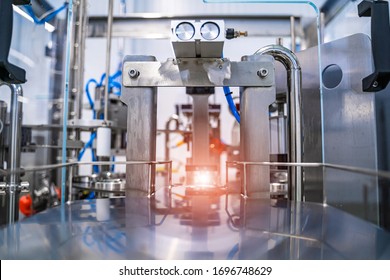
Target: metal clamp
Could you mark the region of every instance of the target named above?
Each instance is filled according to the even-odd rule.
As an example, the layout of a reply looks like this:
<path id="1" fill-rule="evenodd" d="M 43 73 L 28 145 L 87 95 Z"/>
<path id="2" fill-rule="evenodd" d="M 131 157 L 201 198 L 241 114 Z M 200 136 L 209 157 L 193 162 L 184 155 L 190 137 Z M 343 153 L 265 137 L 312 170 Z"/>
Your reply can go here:
<path id="1" fill-rule="evenodd" d="M 25 181 L 22 181 L 17 187 L 16 185 L 16 190 L 17 192 L 28 193 L 30 189 L 30 185 L 29 182 Z M 0 195 L 5 195 L 8 191 L 10 187 L 10 185 L 6 183 L 2 182 L 0 182 Z"/>

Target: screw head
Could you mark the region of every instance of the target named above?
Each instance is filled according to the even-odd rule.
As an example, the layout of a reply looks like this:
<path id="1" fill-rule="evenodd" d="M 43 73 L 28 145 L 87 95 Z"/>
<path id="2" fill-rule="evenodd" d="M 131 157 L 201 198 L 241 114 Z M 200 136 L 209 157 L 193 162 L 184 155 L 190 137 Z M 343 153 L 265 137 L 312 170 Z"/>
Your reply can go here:
<path id="1" fill-rule="evenodd" d="M 379 84 L 376 80 L 373 84 L 373 87 L 376 88 L 380 85 Z"/>
<path id="2" fill-rule="evenodd" d="M 128 72 L 128 73 L 131 79 L 132 78 L 137 78 L 139 76 L 140 72 L 137 70 L 133 68 L 131 68 Z"/>
<path id="3" fill-rule="evenodd" d="M 262 78 L 263 78 L 267 77 L 269 73 L 268 69 L 264 68 L 261 68 L 257 73 L 258 76 Z"/>

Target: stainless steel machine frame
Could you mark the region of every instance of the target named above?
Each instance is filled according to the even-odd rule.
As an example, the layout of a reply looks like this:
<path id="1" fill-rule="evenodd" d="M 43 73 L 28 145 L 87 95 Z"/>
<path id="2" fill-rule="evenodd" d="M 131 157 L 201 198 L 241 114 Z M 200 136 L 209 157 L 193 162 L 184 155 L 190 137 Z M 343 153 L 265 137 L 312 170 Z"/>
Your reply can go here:
<path id="1" fill-rule="evenodd" d="M 244 155 L 255 161 L 268 161 L 270 152 L 268 106 L 275 101 L 274 72 L 274 62 L 272 56 L 262 56 L 244 57 L 242 62 L 232 62 L 226 59 L 214 58 L 191 58 L 169 59 L 165 62 L 157 62 L 154 57 L 138 56 L 128 56 L 124 59 L 123 66 L 122 101 L 128 105 L 127 160 L 154 160 L 156 145 L 156 116 L 157 106 L 156 99 L 157 87 L 201 87 L 232 86 L 245 87 L 242 93 L 243 99 L 247 105 L 242 108 L 241 137 L 247 141 Z M 154 189 L 150 190 L 146 175 L 148 170 L 140 170 L 128 165 L 126 170 L 127 196 L 139 195 L 148 197 L 154 193 Z M 248 178 L 249 182 L 247 195 L 259 195 L 269 199 L 269 168 L 265 166 L 264 170 L 253 170 Z M 267 71 L 267 75 L 259 74 L 261 70 Z M 261 104 L 261 110 L 257 107 Z M 249 153 L 249 146 L 252 150 Z"/>

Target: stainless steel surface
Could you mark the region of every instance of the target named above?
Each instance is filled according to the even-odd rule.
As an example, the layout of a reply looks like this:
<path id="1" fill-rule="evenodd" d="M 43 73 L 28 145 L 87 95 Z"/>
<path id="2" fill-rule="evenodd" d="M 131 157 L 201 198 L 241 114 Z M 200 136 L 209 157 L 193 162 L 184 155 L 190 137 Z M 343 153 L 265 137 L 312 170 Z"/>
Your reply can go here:
<path id="1" fill-rule="evenodd" d="M 93 201 L 79 201 L 54 208 L 17 223 L 12 227 L 0 229 L 0 259 L 6 259 L 163 259 L 221 259 L 390 259 L 390 233 L 375 226 L 332 207 L 319 204 L 298 202 L 272 204 L 271 200 L 251 199 L 241 200 L 239 195 L 220 195 L 215 198 L 220 207 L 214 210 L 205 208 L 199 203 L 190 208 L 165 206 L 159 200 L 164 196 L 163 192 L 157 192 L 157 198 L 137 198 L 133 197 L 110 199 L 110 206 Z M 105 210 L 111 219 L 101 221 L 97 215 Z M 185 197 L 187 201 L 195 199 L 199 202 L 209 201 L 210 197 L 200 197 L 195 198 Z M 173 192 L 182 193 L 181 188 L 173 188 Z M 205 212 L 209 211 L 209 216 L 202 216 Z M 14 234 L 9 236 L 11 228 Z"/>
<path id="2" fill-rule="evenodd" d="M 245 87 L 240 94 L 241 101 L 240 110 L 241 121 L 240 124 L 240 133 L 241 137 L 240 144 L 241 150 L 240 154 L 243 161 L 269 161 L 270 155 L 270 137 L 269 114 L 269 106 L 276 101 L 276 92 L 274 86 L 261 88 L 253 87 Z M 242 172 L 245 179 L 242 183 L 242 191 L 244 195 L 250 197 L 259 196 L 263 198 L 269 198 L 270 192 L 270 170 L 268 166 L 260 168 L 244 166 Z M 256 61 L 262 64 L 267 63 L 273 63 L 273 57 L 266 55 L 262 56 L 252 56 L 242 58 L 251 61 Z M 267 67 L 269 73 L 267 77 L 274 77 L 274 71 L 273 67 Z"/>
<path id="3" fill-rule="evenodd" d="M 220 29 L 218 25 L 213 22 L 207 22 L 203 24 L 200 31 L 203 38 L 207 40 L 215 40 L 220 34 Z M 223 30 L 224 32 L 224 29 Z"/>
<path id="4" fill-rule="evenodd" d="M 373 63 L 371 55 L 371 47 L 369 38 L 361 34 L 357 34 L 321 46 L 323 76 L 328 75 L 332 81 L 331 73 L 325 71 L 331 65 L 338 65 L 342 71 L 342 76 L 339 84 L 332 88 L 323 87 L 323 119 L 324 131 L 323 140 L 324 146 L 321 145 L 320 125 L 321 121 L 320 98 L 319 90 L 318 61 L 312 57 L 317 57 L 317 48 L 308 49 L 298 54 L 302 67 L 303 75 L 303 100 L 305 132 L 304 152 L 306 161 L 322 161 L 319 152 L 324 149 L 324 163 L 356 167 L 364 169 L 377 170 L 377 141 L 375 99 L 375 95 L 371 93 L 363 93 L 361 87 L 361 80 L 371 72 Z M 323 176 L 323 186 L 321 180 L 321 174 L 313 170 L 315 174 L 305 173 L 305 177 L 310 181 L 305 188 L 314 188 L 309 191 L 317 197 L 324 195 L 323 199 L 329 204 L 374 222 L 378 223 L 378 183 L 376 179 L 362 174 L 348 174 L 335 170 L 327 170 Z M 283 82 L 278 80 L 278 84 Z"/>
<path id="5" fill-rule="evenodd" d="M 165 62 L 124 61 L 123 69 L 123 73 L 128 73 L 130 69 L 135 69 L 141 73 L 136 79 L 132 78 L 127 75 L 123 75 L 123 87 L 190 87 L 203 86 L 207 87 L 222 86 L 235 86 L 268 87 L 273 85 L 274 75 L 270 74 L 266 78 L 261 78 L 257 75 L 257 71 L 262 68 L 267 69 L 271 73 L 274 67 L 272 62 L 268 61 L 257 62 L 253 61 L 232 62 L 226 59 L 191 59 L 190 58 L 177 60 L 169 59 Z"/>
<path id="6" fill-rule="evenodd" d="M 0 86 L 8 86 L 11 91 L 10 118 L 10 126 L 8 143 L 9 147 L 9 150 L 7 166 L 10 172 L 9 176 L 7 177 L 8 185 L 6 189 L 6 197 L 8 205 L 7 223 L 10 225 L 16 221 L 18 217 L 18 212 L 20 185 L 20 174 L 16 173 L 16 170 L 20 169 L 21 145 L 21 136 L 22 114 L 22 105 L 23 91 L 21 85 L 11 84 L 7 84 L 0 81 Z"/>
<path id="7" fill-rule="evenodd" d="M 290 37 L 290 16 L 274 16 L 270 17 L 255 15 L 222 15 L 218 14 L 196 15 L 172 15 L 150 14 L 127 14 L 124 16 L 114 16 L 113 23 L 112 37 L 122 37 L 138 39 L 171 39 L 171 20 L 214 20 L 221 19 L 225 21 L 226 28 L 233 28 L 236 30 L 243 30 L 248 31 L 248 38 L 271 37 Z M 90 16 L 89 19 L 88 37 L 96 38 L 97 37 L 105 38 L 107 35 L 107 16 Z M 298 17 L 297 22 L 295 26 L 295 30 L 297 37 L 303 37 L 304 33 Z"/>
<path id="8" fill-rule="evenodd" d="M 107 39 L 106 50 L 106 65 L 105 74 L 106 72 L 105 81 L 105 86 L 104 105 L 104 121 L 108 122 L 108 115 L 109 97 L 108 99 L 109 91 L 109 79 L 110 75 L 111 55 L 112 36 L 113 16 L 113 12 L 114 0 L 107 0 L 109 1 L 108 6 L 107 29 L 107 36 L 106 41 Z"/>
<path id="9" fill-rule="evenodd" d="M 225 32 L 220 32 L 220 30 L 225 30 L 225 24 L 223 20 L 205 20 L 203 19 L 199 20 L 187 19 L 185 20 L 173 20 L 171 24 L 172 35 L 171 40 L 172 45 L 176 58 L 220 58 L 222 53 L 225 39 Z"/>
<path id="10" fill-rule="evenodd" d="M 156 157 L 156 140 L 157 118 L 157 89 L 150 85 L 146 88 L 130 88 L 122 86 L 121 100 L 128 106 L 127 127 L 127 138 L 126 159 L 129 161 L 153 161 Z M 148 166 L 132 166 L 128 165 L 126 168 L 126 180 L 127 184 L 126 193 L 126 197 L 151 195 L 154 191 L 155 169 Z M 140 63 L 153 63 L 156 59 L 151 56 L 125 56 L 124 63 L 123 73 L 126 73 L 126 64 Z M 124 81 L 128 75 L 123 74 Z"/>
<path id="11" fill-rule="evenodd" d="M 209 115 L 209 105 L 208 101 L 210 94 L 192 94 L 193 104 L 192 130 L 192 165 L 210 165 L 209 126 L 210 128 Z"/>
<path id="12" fill-rule="evenodd" d="M 261 49 L 256 52 L 258 54 L 267 54 L 272 55 L 275 59 L 283 64 L 287 71 L 288 98 L 287 101 L 289 110 L 288 111 L 288 137 L 289 141 L 288 146 L 289 147 L 288 160 L 291 162 L 302 163 L 302 157 L 303 134 L 302 129 L 302 112 L 301 101 L 302 79 L 301 68 L 298 59 L 294 53 L 282 46 L 274 45 L 272 46 L 268 46 Z M 302 201 L 303 197 L 303 176 L 301 167 L 297 167 L 297 168 L 290 170 L 289 183 L 291 190 L 291 200 Z"/>
<path id="13" fill-rule="evenodd" d="M 176 26 L 175 31 L 177 37 L 181 40 L 189 40 L 193 37 L 195 33 L 195 29 L 193 25 L 192 24 L 187 22 L 183 22 Z"/>

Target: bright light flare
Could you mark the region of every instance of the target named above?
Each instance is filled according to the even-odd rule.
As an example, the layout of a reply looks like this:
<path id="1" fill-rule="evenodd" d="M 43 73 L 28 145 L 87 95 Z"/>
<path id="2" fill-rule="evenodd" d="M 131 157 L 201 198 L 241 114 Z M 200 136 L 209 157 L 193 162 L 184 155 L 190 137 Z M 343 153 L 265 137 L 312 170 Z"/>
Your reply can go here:
<path id="1" fill-rule="evenodd" d="M 193 180 L 192 184 L 196 186 L 215 186 L 215 172 L 203 170 L 193 171 Z"/>

